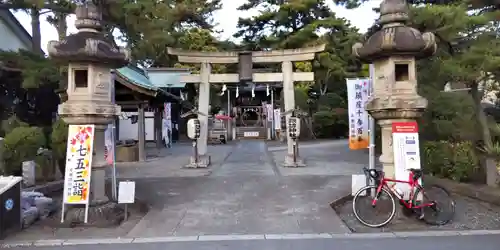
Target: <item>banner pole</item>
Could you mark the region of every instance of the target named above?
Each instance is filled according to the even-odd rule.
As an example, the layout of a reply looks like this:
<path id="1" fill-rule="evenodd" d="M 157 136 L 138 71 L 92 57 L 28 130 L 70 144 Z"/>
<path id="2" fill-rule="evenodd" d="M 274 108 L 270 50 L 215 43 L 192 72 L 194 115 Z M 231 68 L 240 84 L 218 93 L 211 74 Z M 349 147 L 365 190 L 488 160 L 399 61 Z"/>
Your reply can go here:
<path id="1" fill-rule="evenodd" d="M 375 149 L 375 125 L 376 127 L 375 120 L 371 115 L 368 115 L 369 121 L 369 168 L 370 170 L 375 169 L 375 162 L 376 158 Z M 372 97 L 374 89 L 374 68 L 373 64 L 369 64 L 370 79 L 369 94 L 369 98 Z M 370 182 L 369 185 L 375 185 L 374 181 L 370 178 L 369 177 Z M 374 194 L 375 196 L 375 190 L 371 190 L 372 197 Z"/>
<path id="2" fill-rule="evenodd" d="M 114 201 L 118 201 L 117 192 L 117 187 L 116 166 L 116 118 L 115 118 L 112 123 L 111 131 L 111 147 L 113 151 L 112 166 L 112 197 Z M 116 73 L 112 72 L 111 77 L 111 98 L 113 105 L 114 105 L 116 101 L 115 98 L 115 74 Z"/>

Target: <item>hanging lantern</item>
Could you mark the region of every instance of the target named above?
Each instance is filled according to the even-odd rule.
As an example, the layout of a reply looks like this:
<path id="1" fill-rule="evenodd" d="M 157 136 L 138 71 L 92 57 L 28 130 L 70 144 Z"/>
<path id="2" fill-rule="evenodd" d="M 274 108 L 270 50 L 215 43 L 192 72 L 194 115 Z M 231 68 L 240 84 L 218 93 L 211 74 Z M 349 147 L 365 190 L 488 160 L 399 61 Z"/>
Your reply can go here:
<path id="1" fill-rule="evenodd" d="M 269 84 L 267 84 L 266 87 L 266 93 L 268 97 L 270 95 L 270 91 Z"/>
<path id="2" fill-rule="evenodd" d="M 255 85 L 252 85 L 252 91 L 251 89 L 252 98 L 256 97 L 255 96 Z"/>

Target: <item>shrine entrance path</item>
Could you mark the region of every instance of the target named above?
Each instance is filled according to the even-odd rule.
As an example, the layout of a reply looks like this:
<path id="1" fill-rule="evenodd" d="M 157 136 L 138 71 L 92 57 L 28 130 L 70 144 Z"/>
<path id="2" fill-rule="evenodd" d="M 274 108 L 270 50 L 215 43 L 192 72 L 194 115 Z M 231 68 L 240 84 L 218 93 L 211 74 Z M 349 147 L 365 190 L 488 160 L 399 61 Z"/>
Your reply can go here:
<path id="1" fill-rule="evenodd" d="M 348 229 L 333 210 L 329 207 L 329 203 L 349 193 L 351 188 L 351 173 L 358 173 L 368 160 L 367 154 L 360 152 L 349 152 L 345 141 L 318 144 L 310 143 L 299 152 L 309 166 L 302 169 L 286 169 L 281 166 L 286 149 L 282 146 L 269 147 L 264 141 L 240 141 L 225 145 L 208 147 L 215 162 L 208 170 L 202 170 L 203 175 L 194 176 L 195 169 L 184 169 L 187 173 L 184 177 L 179 171 L 173 176 L 155 178 L 151 171 L 142 171 L 148 176 L 135 178 L 137 188 L 136 196 L 152 205 L 150 211 L 126 236 L 131 237 L 151 237 L 246 234 L 327 233 L 347 233 Z M 167 155 L 163 160 L 164 164 L 163 171 L 170 169 L 167 165 L 173 164 Z M 163 169 L 158 166 L 156 171 Z M 214 155 L 218 152 L 224 155 Z M 160 173 L 156 176 L 166 176 Z M 190 152 L 188 147 L 186 155 Z"/>
<path id="2" fill-rule="evenodd" d="M 262 176 L 279 175 L 280 173 L 270 155 L 268 152 L 266 144 L 262 141 L 258 140 L 248 140 L 244 141 L 240 141 L 234 146 L 221 165 L 215 167 L 210 176 L 217 177 L 246 176 Z"/>

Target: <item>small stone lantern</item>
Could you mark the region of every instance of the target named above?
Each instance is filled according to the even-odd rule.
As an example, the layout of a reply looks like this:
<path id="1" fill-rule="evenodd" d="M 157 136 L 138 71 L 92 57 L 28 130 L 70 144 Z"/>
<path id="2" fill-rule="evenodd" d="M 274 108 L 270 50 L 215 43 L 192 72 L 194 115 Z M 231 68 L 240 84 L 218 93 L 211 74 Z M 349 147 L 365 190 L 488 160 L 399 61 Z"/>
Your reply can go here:
<path id="1" fill-rule="evenodd" d="M 94 151 L 92 165 L 90 201 L 91 208 L 90 213 L 90 222 L 102 220 L 98 217 L 107 216 L 106 211 L 114 211 L 114 203 L 111 203 L 105 193 L 105 169 L 108 165 L 105 160 L 104 153 L 105 144 L 104 131 L 120 112 L 120 107 L 112 103 L 111 88 L 112 80 L 111 69 L 119 68 L 127 64 L 129 60 L 129 52 L 115 46 L 114 42 L 105 37 L 102 31 L 102 13 L 90 0 L 82 5 L 77 6 L 76 11 L 77 19 L 75 23 L 78 33 L 70 35 L 62 41 L 49 41 L 48 46 L 49 56 L 55 60 L 68 63 L 68 74 L 67 101 L 59 105 L 58 113 L 67 124 L 95 124 Z M 84 215 L 79 209 L 68 210 L 67 221 L 83 221 L 80 217 Z M 96 214 L 91 210 L 97 210 Z"/>
<path id="2" fill-rule="evenodd" d="M 373 94 L 366 105 L 366 109 L 377 121 L 381 127 L 382 141 L 382 155 L 380 159 L 387 177 L 394 177 L 395 173 L 392 143 L 392 122 L 398 122 L 413 121 L 421 116 L 427 105 L 427 100 L 417 94 L 416 64 L 415 60 L 433 55 L 436 50 L 435 36 L 431 33 L 423 33 L 405 25 L 409 18 L 409 9 L 405 0 L 384 0 L 380 6 L 380 21 L 381 29 L 366 39 L 365 43 L 356 43 L 353 47 L 353 54 L 366 63 L 372 63 L 374 67 L 373 84 Z"/>

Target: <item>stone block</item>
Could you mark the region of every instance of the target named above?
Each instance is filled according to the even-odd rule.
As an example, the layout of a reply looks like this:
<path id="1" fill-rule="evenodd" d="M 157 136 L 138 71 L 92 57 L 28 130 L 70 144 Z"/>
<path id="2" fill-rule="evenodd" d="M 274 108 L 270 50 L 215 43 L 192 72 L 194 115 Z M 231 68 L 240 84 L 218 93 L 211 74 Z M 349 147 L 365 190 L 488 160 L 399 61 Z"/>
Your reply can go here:
<path id="1" fill-rule="evenodd" d="M 56 210 L 56 206 L 54 201 L 52 198 L 46 197 L 36 197 L 34 200 L 35 205 L 38 210 L 40 219 L 44 219 L 48 217 L 50 214 Z"/>
<path id="2" fill-rule="evenodd" d="M 137 144 L 133 144 L 135 145 L 118 145 L 116 148 L 116 161 L 119 162 L 135 162 L 139 160 L 139 149 Z"/>
<path id="3" fill-rule="evenodd" d="M 24 211 L 28 211 L 34 207 L 37 209 L 37 218 L 39 217 L 42 219 L 44 219 L 57 209 L 57 205 L 53 199 L 48 197 L 45 197 L 42 193 L 30 191 L 31 192 L 21 192 L 21 206 Z"/>
<path id="4" fill-rule="evenodd" d="M 300 157 L 296 157 L 294 161 L 294 159 L 292 155 L 286 155 L 285 158 L 285 160 L 283 164 L 283 167 L 288 167 L 292 168 L 305 167 L 306 165 Z"/>
<path id="5" fill-rule="evenodd" d="M 32 224 L 38 219 L 39 215 L 38 209 L 35 207 L 30 207 L 27 209 L 22 211 L 22 227 L 24 228 L 28 227 Z"/>
<path id="6" fill-rule="evenodd" d="M 190 158 L 189 163 L 185 166 L 183 167 L 188 168 L 206 168 L 210 165 L 211 161 L 211 157 L 208 155 L 199 155 L 197 161 L 192 155 Z"/>
<path id="7" fill-rule="evenodd" d="M 24 161 L 22 164 L 23 181 L 23 185 L 26 187 L 30 187 L 35 185 L 36 177 L 36 166 L 35 161 Z"/>

